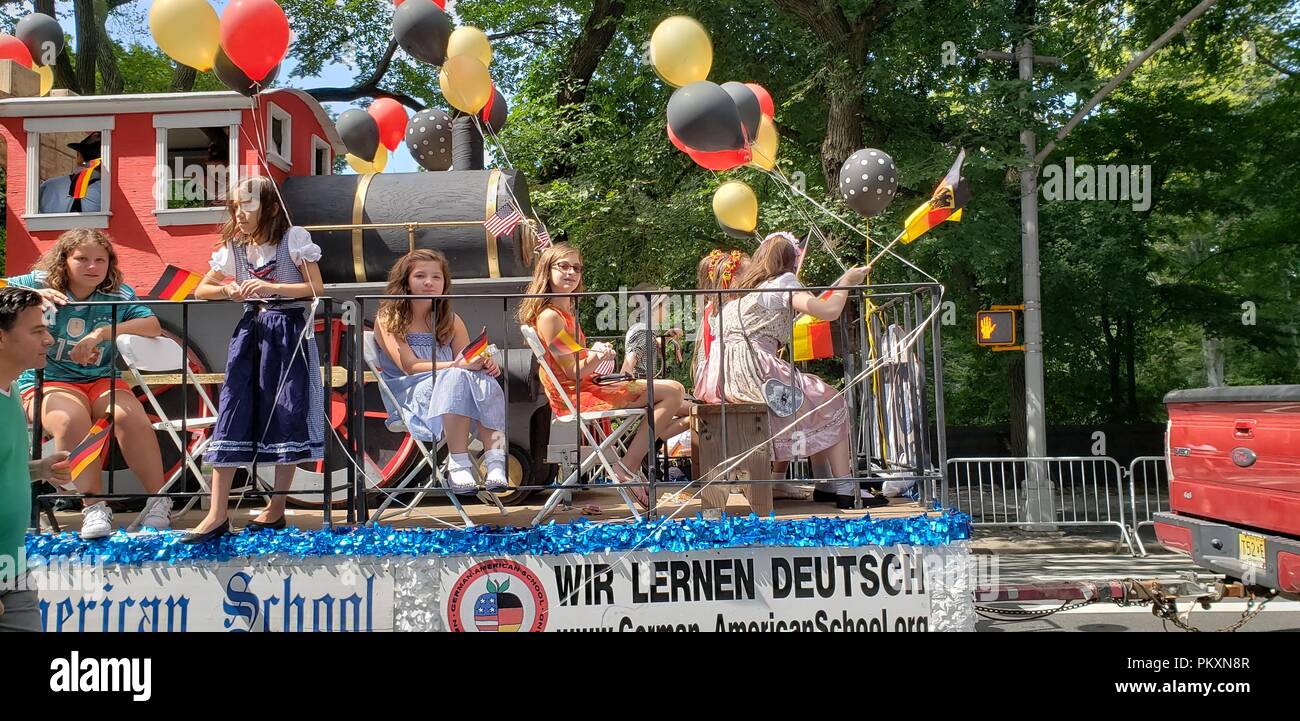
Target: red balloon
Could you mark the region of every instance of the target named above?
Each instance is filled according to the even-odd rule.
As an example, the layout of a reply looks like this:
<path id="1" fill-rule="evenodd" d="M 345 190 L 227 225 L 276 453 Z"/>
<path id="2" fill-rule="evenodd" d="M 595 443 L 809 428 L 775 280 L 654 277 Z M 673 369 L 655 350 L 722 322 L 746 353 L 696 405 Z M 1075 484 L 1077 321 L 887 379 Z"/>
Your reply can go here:
<path id="1" fill-rule="evenodd" d="M 752 154 L 749 148 L 708 152 L 695 150 L 685 145 L 675 134 L 671 128 L 666 128 L 669 138 L 673 145 L 686 154 L 695 162 L 706 169 L 718 171 L 729 170 L 743 165 L 752 161 Z"/>
<path id="2" fill-rule="evenodd" d="M 391 98 L 384 97 L 378 99 L 368 107 L 368 112 L 374 119 L 379 127 L 381 143 L 390 151 L 394 151 L 402 141 L 404 136 L 408 120 L 405 108 L 401 103 Z"/>
<path id="3" fill-rule="evenodd" d="M 22 41 L 12 35 L 0 34 L 0 60 L 10 59 L 28 69 L 32 69 L 33 61 L 30 51 Z"/>
<path id="4" fill-rule="evenodd" d="M 768 91 L 760 85 L 753 83 L 744 84 L 757 96 L 762 114 L 774 120 L 774 103 L 773 99 Z"/>
<path id="5" fill-rule="evenodd" d="M 440 7 L 438 8 L 445 10 L 446 0 L 433 0 L 434 3 Z M 405 0 L 394 0 L 395 7 L 401 5 Z"/>
<path id="6" fill-rule="evenodd" d="M 276 0 L 233 0 L 225 9 L 221 17 L 221 45 L 229 59 L 254 82 L 261 82 L 286 55 L 290 40 L 290 30 L 288 20 Z"/>

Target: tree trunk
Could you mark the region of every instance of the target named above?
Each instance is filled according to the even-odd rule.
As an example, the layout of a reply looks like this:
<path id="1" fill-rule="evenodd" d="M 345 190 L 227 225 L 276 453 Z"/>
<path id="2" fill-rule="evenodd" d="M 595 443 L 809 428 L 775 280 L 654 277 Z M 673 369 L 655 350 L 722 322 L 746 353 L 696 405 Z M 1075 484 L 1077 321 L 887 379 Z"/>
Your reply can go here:
<path id="1" fill-rule="evenodd" d="M 1025 362 L 1023 353 L 1013 352 L 1007 367 L 1010 396 L 1010 431 L 1011 455 L 1015 457 L 1024 457 L 1028 456 L 1027 441 L 1027 413 L 1025 379 Z"/>
<path id="2" fill-rule="evenodd" d="M 75 67 L 75 76 L 77 92 L 83 95 L 94 95 L 97 87 L 96 68 L 96 59 L 98 54 L 99 34 L 95 19 L 94 0 L 74 0 L 75 21 L 77 40 L 77 61 Z"/>
<path id="3" fill-rule="evenodd" d="M 1102 333 L 1107 347 L 1110 396 L 1110 418 L 1112 422 L 1119 418 L 1122 406 L 1121 379 L 1120 375 L 1121 355 L 1118 339 L 1112 331 L 1111 321 L 1108 315 L 1103 314 L 1101 318 Z"/>
<path id="4" fill-rule="evenodd" d="M 1139 413 L 1137 401 L 1136 366 L 1136 340 L 1135 321 L 1131 312 L 1126 312 L 1123 322 L 1123 350 L 1125 357 L 1127 381 L 1127 403 L 1128 421 L 1133 422 L 1138 420 Z"/>
<path id="5" fill-rule="evenodd" d="M 100 74 L 101 86 L 100 91 L 104 94 L 120 94 L 124 89 L 124 80 L 120 72 L 117 61 L 114 44 L 106 32 L 107 6 L 101 6 L 96 9 L 95 20 L 96 30 L 98 35 L 96 59 L 96 64 Z"/>
<path id="6" fill-rule="evenodd" d="M 584 102 L 590 82 L 600 62 L 611 43 L 626 8 L 625 0 L 595 0 L 592 10 L 584 23 L 582 31 L 569 52 L 565 75 L 557 95 L 557 105 L 561 108 L 580 105 Z"/>
<path id="7" fill-rule="evenodd" d="M 171 85 L 171 92 L 189 92 L 193 90 L 197 77 L 197 69 L 188 66 L 178 62 L 174 63 L 173 74 Z"/>
<path id="8" fill-rule="evenodd" d="M 1225 385 L 1224 373 L 1225 369 L 1225 359 L 1221 339 L 1208 336 L 1202 340 L 1202 347 L 1207 387 L 1221 387 Z"/>

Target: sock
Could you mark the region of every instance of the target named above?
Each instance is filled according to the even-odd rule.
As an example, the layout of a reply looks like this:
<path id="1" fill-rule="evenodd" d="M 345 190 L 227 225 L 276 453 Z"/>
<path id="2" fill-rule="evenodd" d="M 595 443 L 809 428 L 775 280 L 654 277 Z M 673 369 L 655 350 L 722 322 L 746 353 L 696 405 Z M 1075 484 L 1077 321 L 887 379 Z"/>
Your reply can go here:
<path id="1" fill-rule="evenodd" d="M 472 462 L 468 453 L 450 454 L 448 462 L 448 482 L 453 490 L 470 489 L 475 488 L 477 484 L 472 469 Z"/>
<path id="2" fill-rule="evenodd" d="M 489 449 L 484 452 L 483 457 L 487 465 L 486 481 L 493 483 L 508 483 L 507 456 L 505 449 Z"/>

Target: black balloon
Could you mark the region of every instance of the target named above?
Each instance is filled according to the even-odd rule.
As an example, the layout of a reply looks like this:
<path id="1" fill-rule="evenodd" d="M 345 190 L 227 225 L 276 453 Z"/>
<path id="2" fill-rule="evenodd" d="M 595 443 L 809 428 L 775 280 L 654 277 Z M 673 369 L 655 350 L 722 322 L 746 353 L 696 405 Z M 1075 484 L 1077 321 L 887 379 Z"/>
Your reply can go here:
<path id="1" fill-rule="evenodd" d="M 494 133 L 500 133 L 505 126 L 508 116 L 508 105 L 506 99 L 499 89 L 494 87 L 492 100 L 479 113 L 479 119 Z"/>
<path id="2" fill-rule="evenodd" d="M 897 175 L 893 159 L 885 152 L 875 149 L 863 149 L 855 152 L 843 164 L 840 174 L 840 190 L 847 204 L 856 211 L 868 217 L 876 215 L 883 211 L 894 198 L 897 187 Z"/>
<path id="3" fill-rule="evenodd" d="M 223 49 L 219 48 L 214 61 L 213 71 L 221 82 L 229 88 L 246 96 L 250 97 L 260 90 L 265 89 L 274 81 L 280 68 L 278 63 L 260 83 L 255 83 L 239 68 L 232 62 Z"/>
<path id="4" fill-rule="evenodd" d="M 365 111 L 353 108 L 346 111 L 336 120 L 336 128 L 347 149 L 348 153 L 366 161 L 370 161 L 374 159 L 380 143 L 380 132 L 378 124 L 372 116 Z"/>
<path id="5" fill-rule="evenodd" d="M 439 66 L 445 62 L 448 42 L 451 31 L 451 25 L 446 13 L 431 0 L 405 0 L 394 12 L 393 27 L 394 36 L 401 47 L 414 58 Z"/>
<path id="6" fill-rule="evenodd" d="M 740 114 L 730 94 L 720 86 L 708 81 L 699 81 L 677 89 L 670 98 L 667 108 L 668 126 L 681 141 L 693 150 L 705 152 L 713 152 L 745 148 L 745 139 Z"/>
<path id="7" fill-rule="evenodd" d="M 732 81 L 725 83 L 721 86 L 732 98 L 738 110 L 748 141 L 752 143 L 756 139 L 762 114 L 761 107 L 757 95 L 743 83 Z"/>
<path id="8" fill-rule="evenodd" d="M 40 13 L 34 13 L 23 18 L 17 23 L 14 34 L 28 49 L 35 63 L 39 66 L 52 65 L 64 48 L 65 38 L 63 30 L 56 20 L 48 15 Z"/>
<path id="9" fill-rule="evenodd" d="M 416 113 L 408 122 L 405 141 L 412 157 L 424 168 L 433 171 L 446 171 L 452 166 L 452 118 L 443 110 L 436 108 L 429 108 Z"/>

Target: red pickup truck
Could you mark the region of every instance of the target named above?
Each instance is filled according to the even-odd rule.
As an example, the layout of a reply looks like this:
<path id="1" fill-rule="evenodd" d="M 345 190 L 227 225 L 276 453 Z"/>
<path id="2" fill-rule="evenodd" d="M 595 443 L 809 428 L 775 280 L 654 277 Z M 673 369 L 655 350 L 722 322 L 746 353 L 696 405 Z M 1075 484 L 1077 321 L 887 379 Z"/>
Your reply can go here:
<path id="1" fill-rule="evenodd" d="M 1248 584 L 1272 588 L 1289 597 L 1300 598 L 1300 385 L 1198 388 L 1171 392 L 1164 399 L 1170 417 L 1166 437 L 1166 458 L 1170 479 L 1170 511 L 1154 515 L 1156 535 L 1164 547 L 1190 555 L 1200 566 Z"/>

